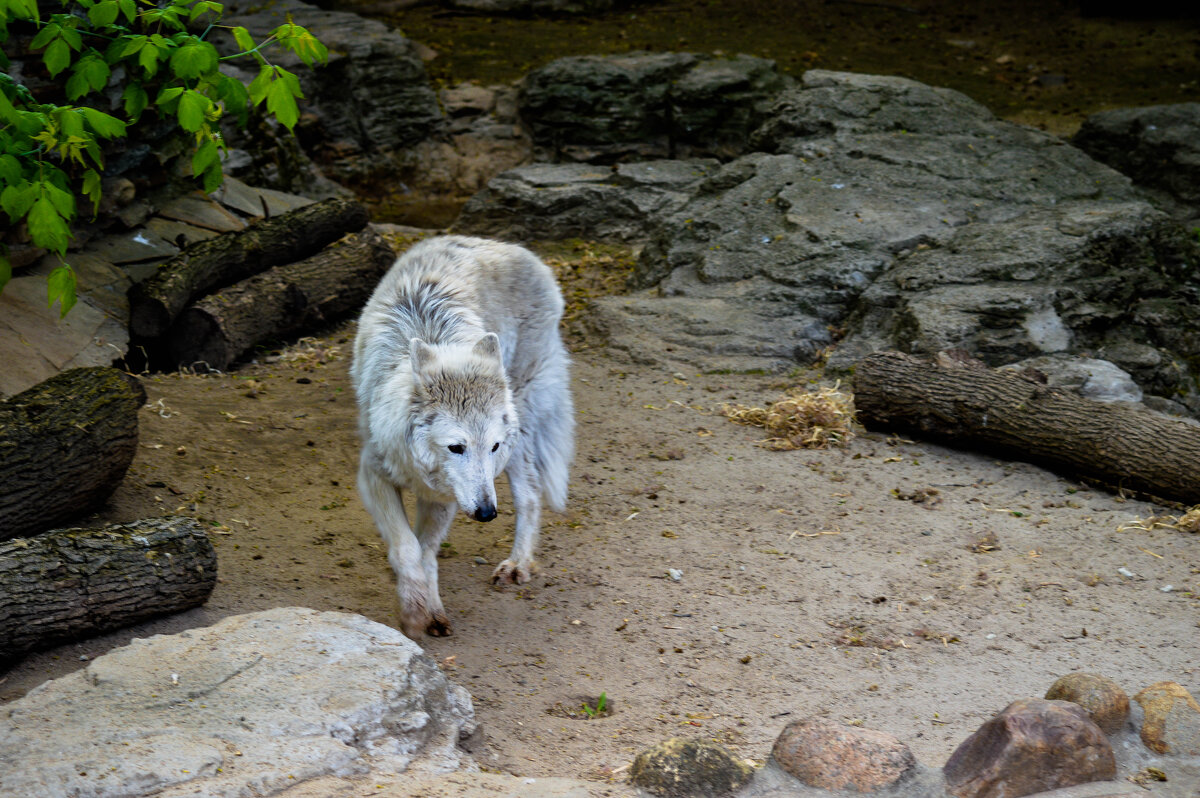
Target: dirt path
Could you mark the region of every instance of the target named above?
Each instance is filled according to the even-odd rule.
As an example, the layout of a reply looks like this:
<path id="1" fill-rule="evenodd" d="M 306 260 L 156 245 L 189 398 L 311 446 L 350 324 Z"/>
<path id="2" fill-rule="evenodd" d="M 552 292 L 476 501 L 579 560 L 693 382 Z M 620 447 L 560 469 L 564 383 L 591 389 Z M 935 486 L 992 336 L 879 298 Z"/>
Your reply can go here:
<path id="1" fill-rule="evenodd" d="M 701 375 L 630 366 L 595 350 L 575 353 L 574 387 L 580 422 L 570 515 L 548 517 L 540 549 L 541 575 L 525 588 L 493 589 L 487 578 L 510 544 L 511 510 L 489 525 L 457 520 L 441 565 L 443 594 L 456 630 L 453 638 L 419 640 L 470 693 L 488 737 L 481 765 L 522 775 L 607 777 L 655 742 L 680 734 L 715 739 L 760 762 L 787 721 L 814 713 L 896 734 L 927 764 L 938 765 L 982 721 L 1017 697 L 1040 696 L 1056 677 L 1078 669 L 1105 674 L 1131 693 L 1155 681 L 1173 679 L 1200 695 L 1200 538 L 1171 530 L 1117 532 L 1117 527 L 1157 508 L 1092 490 L 1037 468 L 868 433 L 843 450 L 774 452 L 755 446 L 758 430 L 734 425 L 714 412 L 722 402 L 766 403 L 783 391 L 778 379 L 751 375 Z M 355 411 L 347 373 L 352 328 L 345 327 L 227 375 L 148 377 L 139 456 L 100 522 L 179 512 L 210 520 L 222 567 L 218 586 L 205 608 L 30 658 L 0 679 L 0 699 L 11 699 L 131 638 L 211 623 L 225 615 L 284 605 L 356 612 L 392 626 L 398 621 L 391 574 L 378 538 L 355 493 Z M 603 693 L 613 714 L 590 721 L 580 707 Z"/>

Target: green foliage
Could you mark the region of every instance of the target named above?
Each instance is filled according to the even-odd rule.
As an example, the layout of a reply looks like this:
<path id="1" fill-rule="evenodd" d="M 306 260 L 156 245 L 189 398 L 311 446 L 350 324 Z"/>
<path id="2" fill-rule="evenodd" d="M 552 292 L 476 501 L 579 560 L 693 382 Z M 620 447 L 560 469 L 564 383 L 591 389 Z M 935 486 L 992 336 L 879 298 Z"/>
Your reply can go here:
<path id="1" fill-rule="evenodd" d="M 193 174 L 209 193 L 222 184 L 220 120 L 229 113 L 244 125 L 250 107 L 266 104 L 266 111 L 291 130 L 299 119 L 298 99 L 304 98 L 296 74 L 270 62 L 267 54 L 277 47 L 293 53 L 309 66 L 327 61 L 327 50 L 310 32 L 289 20 L 257 43 L 245 28 L 220 25 L 224 4 L 208 0 L 60 0 L 63 11 L 42 20 L 36 0 L 0 0 L 0 43 L 8 43 L 11 28 L 35 32 L 30 45 L 52 77 L 62 80 L 69 106 L 42 102 L 5 72 L 0 75 L 0 208 L 14 227 L 24 222 L 33 245 L 55 252 L 62 263 L 48 278 L 49 305 L 57 301 L 64 316 L 75 302 L 76 277 L 65 259 L 78 204 L 89 206 L 94 215 L 101 200 L 104 169 L 103 141 L 125 137 L 147 112 L 157 120 L 172 119 L 188 138 Z M 220 61 L 248 57 L 259 64 L 259 74 L 249 87 L 219 71 Z M 231 34 L 240 51 L 223 59 L 207 37 L 216 29 Z M 12 276 L 11 264 L 0 246 L 0 291 Z M 108 101 L 108 89 L 121 100 L 115 116 L 99 109 Z M 10 55 L 0 50 L 0 61 L 7 70 Z"/>
<path id="2" fill-rule="evenodd" d="M 604 714 L 607 704 L 606 692 L 602 692 L 598 698 L 595 707 L 590 706 L 587 702 L 583 703 L 582 708 L 589 718 L 593 719 Z"/>

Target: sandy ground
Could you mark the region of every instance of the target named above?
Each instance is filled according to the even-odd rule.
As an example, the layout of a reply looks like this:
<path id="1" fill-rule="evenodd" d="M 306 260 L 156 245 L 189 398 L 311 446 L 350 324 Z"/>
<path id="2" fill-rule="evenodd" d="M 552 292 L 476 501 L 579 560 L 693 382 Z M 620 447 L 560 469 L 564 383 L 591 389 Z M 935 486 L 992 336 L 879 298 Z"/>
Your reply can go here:
<path id="1" fill-rule="evenodd" d="M 713 739 L 760 763 L 785 723 L 814 713 L 894 734 L 910 745 L 920 760 L 936 767 L 982 722 L 1017 697 L 1040 697 L 1057 677 L 1079 669 L 1112 677 L 1131 694 L 1155 681 L 1174 680 L 1200 695 L 1200 537 L 1171 530 L 1117 531 L 1120 525 L 1165 509 L 1111 494 L 1035 467 L 880 434 L 862 433 L 846 449 L 776 452 L 757 446 L 761 431 L 733 424 L 715 412 L 725 402 L 764 404 L 807 376 L 716 375 L 629 365 L 575 338 L 573 383 L 580 424 L 569 515 L 547 517 L 539 550 L 542 572 L 528 587 L 492 587 L 488 578 L 511 544 L 512 511 L 485 525 L 459 516 L 441 560 L 441 584 L 455 635 L 419 641 L 471 695 L 488 744 L 476 758 L 485 768 L 530 777 L 618 778 L 638 751 L 676 734 Z M 138 457 L 98 522 L 183 512 L 210 521 L 220 563 L 219 584 L 204 608 L 32 656 L 0 678 L 0 699 L 10 700 L 132 638 L 204 625 L 231 614 L 287 605 L 360 613 L 384 624 L 398 624 L 393 578 L 377 535 L 355 492 L 355 408 L 347 373 L 353 326 L 347 325 L 224 375 L 149 375 Z M 612 714 L 593 720 L 579 709 L 604 693 Z"/>

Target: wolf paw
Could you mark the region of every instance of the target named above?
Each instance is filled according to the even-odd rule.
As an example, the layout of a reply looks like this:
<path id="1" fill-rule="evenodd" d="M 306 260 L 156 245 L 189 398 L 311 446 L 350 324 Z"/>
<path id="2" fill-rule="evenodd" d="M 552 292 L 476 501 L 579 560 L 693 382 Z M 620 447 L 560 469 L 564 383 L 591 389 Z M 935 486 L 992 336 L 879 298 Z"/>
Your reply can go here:
<path id="1" fill-rule="evenodd" d="M 447 617 L 440 613 L 435 613 L 425 630 L 428 635 L 434 637 L 447 637 L 452 635 L 452 629 L 449 621 Z"/>
<path id="2" fill-rule="evenodd" d="M 506 559 L 497 566 L 492 575 L 491 580 L 493 584 L 501 584 L 510 583 L 519 585 L 528 583 L 531 577 L 532 567 L 518 564 L 510 559 Z"/>

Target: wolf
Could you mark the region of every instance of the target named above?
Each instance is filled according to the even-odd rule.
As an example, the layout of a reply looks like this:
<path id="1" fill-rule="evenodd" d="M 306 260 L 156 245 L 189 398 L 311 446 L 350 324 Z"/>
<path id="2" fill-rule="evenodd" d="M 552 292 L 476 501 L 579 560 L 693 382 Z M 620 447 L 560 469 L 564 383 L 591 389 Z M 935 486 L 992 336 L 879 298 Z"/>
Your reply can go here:
<path id="1" fill-rule="evenodd" d="M 574 444 L 574 411 L 569 386 L 569 358 L 558 331 L 565 304 L 550 268 L 524 247 L 490 240 L 458 236 L 440 236 L 419 242 L 398 259 L 378 285 L 360 316 L 350 372 L 358 404 L 361 447 L 357 489 L 388 548 L 388 559 L 396 575 L 403 631 L 410 637 L 451 635 L 452 630 L 438 591 L 437 554 L 457 510 L 482 523 L 497 517 L 496 475 L 506 474 L 516 515 L 512 552 L 492 573 L 492 583 L 526 583 L 530 578 L 543 504 L 564 513 Z M 405 491 L 415 498 L 415 521 L 411 526 L 402 499 Z"/>

